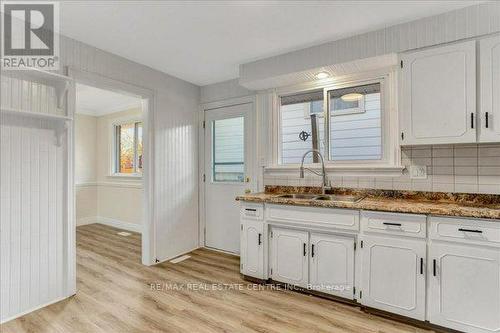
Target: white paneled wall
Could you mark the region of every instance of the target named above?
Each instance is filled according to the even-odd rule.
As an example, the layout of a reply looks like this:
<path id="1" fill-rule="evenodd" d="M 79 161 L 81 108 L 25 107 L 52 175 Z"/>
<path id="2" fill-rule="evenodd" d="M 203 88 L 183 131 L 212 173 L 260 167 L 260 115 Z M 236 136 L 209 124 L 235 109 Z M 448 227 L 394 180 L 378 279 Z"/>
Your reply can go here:
<path id="1" fill-rule="evenodd" d="M 500 145 L 489 144 L 450 146 L 428 146 L 403 148 L 402 155 L 402 164 L 406 166 L 415 165 L 427 165 L 428 179 L 410 179 L 408 172 L 399 177 L 361 177 L 329 175 L 332 185 L 336 187 L 400 190 L 469 193 L 477 193 L 500 194 Z M 304 179 L 300 179 L 297 175 L 281 177 L 264 176 L 264 185 L 305 186 L 320 186 L 321 178 L 310 174 Z"/>
<path id="2" fill-rule="evenodd" d="M 0 185 L 0 237 L 1 279 L 0 321 L 2 322 L 11 317 L 64 297 L 66 292 L 66 271 L 67 267 L 64 256 L 66 224 L 65 213 L 66 181 L 66 145 L 57 145 L 53 121 L 22 118 L 17 116 L 2 114 L 0 124 L 0 168 L 1 172 Z"/>
<path id="3" fill-rule="evenodd" d="M 311 71 L 323 67 L 335 73 L 339 68 L 335 65 L 351 63 L 364 59 L 450 42 L 500 32 L 500 1 L 487 1 L 487 2 L 434 16 L 392 26 L 379 30 L 275 56 L 240 65 L 240 84 L 250 89 L 265 89 L 278 86 L 286 86 L 311 80 Z"/>
<path id="4" fill-rule="evenodd" d="M 154 97 L 154 114 L 150 114 L 150 133 L 153 138 L 152 151 L 153 160 L 147 161 L 152 163 L 152 178 L 153 192 L 151 206 L 153 210 L 151 214 L 154 226 L 143 231 L 152 238 L 156 235 L 156 239 L 152 239 L 152 245 L 146 254 L 151 259 L 150 264 L 157 258 L 161 261 L 183 254 L 198 246 L 198 186 L 197 163 L 197 122 L 200 91 L 197 86 L 169 75 L 61 35 L 61 66 L 68 66 L 78 70 L 92 72 L 108 78 L 152 90 Z"/>
<path id="5" fill-rule="evenodd" d="M 4 108 L 29 111 L 32 112 L 63 115 L 62 110 L 56 107 L 56 97 L 55 88 L 42 84 L 1 75 L 0 77 L 1 83 L 1 106 Z"/>

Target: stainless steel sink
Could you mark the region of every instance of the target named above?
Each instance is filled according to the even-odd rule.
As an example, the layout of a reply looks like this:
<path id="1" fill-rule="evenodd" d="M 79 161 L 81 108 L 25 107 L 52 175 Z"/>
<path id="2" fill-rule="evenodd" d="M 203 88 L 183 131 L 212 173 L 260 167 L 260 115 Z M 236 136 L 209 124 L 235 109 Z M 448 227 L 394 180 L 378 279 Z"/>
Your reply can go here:
<path id="1" fill-rule="evenodd" d="M 284 194 L 276 196 L 279 198 L 283 198 L 300 199 L 304 199 L 311 200 L 318 196 L 317 194 L 302 194 L 297 193 L 293 194 Z"/>
<path id="2" fill-rule="evenodd" d="M 313 200 L 328 201 L 343 202 L 356 203 L 364 199 L 364 196 L 360 196 L 340 195 L 321 195 L 313 198 Z"/>
<path id="3" fill-rule="evenodd" d="M 308 200 L 329 201 L 340 202 L 345 202 L 356 203 L 360 201 L 365 198 L 362 196 L 338 195 L 324 195 L 310 194 L 289 193 L 276 196 L 279 198 L 301 199 Z"/>

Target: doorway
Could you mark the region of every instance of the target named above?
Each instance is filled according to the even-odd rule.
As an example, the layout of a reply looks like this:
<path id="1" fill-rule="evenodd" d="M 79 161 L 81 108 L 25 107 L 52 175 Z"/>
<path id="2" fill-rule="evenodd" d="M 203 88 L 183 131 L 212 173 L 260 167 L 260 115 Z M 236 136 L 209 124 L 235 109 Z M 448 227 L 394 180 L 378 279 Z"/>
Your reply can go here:
<path id="1" fill-rule="evenodd" d="M 124 232 L 126 238 L 130 232 L 134 238 L 138 233 L 141 246 L 140 259 L 144 265 L 151 265 L 155 263 L 154 225 L 151 221 L 152 204 L 151 185 L 152 163 L 150 149 L 151 145 L 150 126 L 154 97 L 153 93 L 147 89 L 111 79 L 92 73 L 70 69 L 69 74 L 74 80 L 73 89 L 70 89 L 70 108 L 76 120 L 73 125 L 73 177 L 75 185 L 74 195 L 75 203 L 73 216 L 75 221 L 74 226 L 92 223 L 109 228 L 118 228 L 117 232 Z M 90 141 L 90 147 L 94 147 L 94 162 L 89 164 L 95 167 L 94 173 L 86 164 L 86 158 L 92 150 L 88 145 L 79 153 L 80 145 L 79 140 Z M 96 127 L 96 133 L 92 136 L 92 130 L 86 130 L 85 126 L 78 127 L 81 119 L 85 119 Z M 93 206 L 93 201 L 86 201 L 91 195 L 82 193 L 81 188 L 95 194 L 98 202 Z M 94 112 L 98 114 L 86 114 Z M 95 145 L 91 143 L 93 138 Z"/>
<path id="2" fill-rule="evenodd" d="M 136 96 L 120 93 L 83 84 L 77 82 L 76 86 L 75 131 L 75 179 L 76 201 L 76 225 L 101 224 L 120 229 L 117 234 L 123 237 L 131 236 L 131 233 L 142 233 L 143 203 L 143 167 L 144 163 L 143 128 L 143 106 L 142 99 Z"/>
<path id="3" fill-rule="evenodd" d="M 239 205 L 235 200 L 236 196 L 255 189 L 254 164 L 254 106 L 252 102 L 210 109 L 204 109 L 205 123 L 204 139 L 205 144 L 204 169 L 204 217 L 205 225 L 204 232 L 205 246 L 214 249 L 237 254 L 240 248 Z"/>

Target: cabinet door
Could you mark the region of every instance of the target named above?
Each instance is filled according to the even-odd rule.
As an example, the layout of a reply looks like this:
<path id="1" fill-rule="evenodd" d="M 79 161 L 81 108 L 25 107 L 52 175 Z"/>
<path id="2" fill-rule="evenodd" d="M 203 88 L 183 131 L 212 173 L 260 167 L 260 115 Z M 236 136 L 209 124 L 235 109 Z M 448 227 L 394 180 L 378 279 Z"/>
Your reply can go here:
<path id="1" fill-rule="evenodd" d="M 480 41 L 480 107 L 481 115 L 480 138 L 480 142 L 500 142 L 500 36 L 487 38 Z"/>
<path id="2" fill-rule="evenodd" d="M 434 243 L 430 245 L 428 270 L 429 278 L 429 322 L 439 325 L 466 332 L 500 332 L 500 248 L 485 248 L 463 245 L 452 245 L 445 243 Z"/>
<path id="3" fill-rule="evenodd" d="M 313 233 L 310 237 L 310 286 L 313 290 L 327 293 L 344 298 L 353 299 L 354 260 L 354 239 L 335 235 L 319 234 Z"/>
<path id="4" fill-rule="evenodd" d="M 278 281 L 306 288 L 308 281 L 308 232 L 281 228 L 273 228 L 271 241 L 272 243 L 272 262 L 271 271 L 272 279 Z"/>
<path id="5" fill-rule="evenodd" d="M 476 80 L 475 41 L 433 48 L 406 54 L 402 56 L 403 65 L 401 77 L 401 101 L 399 110 L 401 122 L 401 144 L 405 145 L 416 144 L 433 144 L 476 143 L 476 123 L 475 114 L 476 92 Z"/>
<path id="6" fill-rule="evenodd" d="M 385 237 L 363 236 L 362 289 L 361 303 L 367 306 L 391 312 L 420 320 L 425 320 L 425 274 L 426 242 L 422 240 L 417 240 Z"/>
<path id="7" fill-rule="evenodd" d="M 264 253 L 263 248 L 265 239 L 263 229 L 264 231 L 263 221 L 250 220 L 242 219 L 241 236 L 241 247 L 240 251 L 241 269 L 241 273 L 245 275 L 261 279 L 264 279 Z"/>

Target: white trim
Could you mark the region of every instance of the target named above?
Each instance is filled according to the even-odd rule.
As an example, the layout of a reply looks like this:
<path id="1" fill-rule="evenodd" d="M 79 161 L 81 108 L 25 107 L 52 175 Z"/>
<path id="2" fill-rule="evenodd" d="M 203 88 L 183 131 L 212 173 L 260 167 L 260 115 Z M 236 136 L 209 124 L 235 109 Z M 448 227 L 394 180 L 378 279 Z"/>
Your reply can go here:
<path id="1" fill-rule="evenodd" d="M 234 256 L 239 257 L 240 257 L 240 255 L 239 253 L 231 252 L 223 250 L 222 250 L 215 248 L 204 246 L 202 248 L 212 251 L 217 252 Z"/>
<path id="2" fill-rule="evenodd" d="M 196 246 L 187 251 L 183 252 L 182 253 L 167 257 L 167 258 L 157 261 L 159 262 L 154 263 L 155 265 L 158 264 L 169 261 L 173 259 L 190 253 L 202 247 L 198 246 Z"/>
<path id="3" fill-rule="evenodd" d="M 154 203 L 154 154 L 151 153 L 154 151 L 154 118 L 156 102 L 154 91 L 143 87 L 109 78 L 99 74 L 71 68 L 69 68 L 69 76 L 74 79 L 68 102 L 72 111 L 71 117 L 74 113 L 76 103 L 75 82 L 77 82 L 112 91 L 124 94 L 133 95 L 142 98 L 143 138 L 144 153 L 143 172 L 143 184 L 144 188 L 143 203 L 142 250 L 142 263 L 145 265 L 151 265 L 155 264 L 156 252 L 155 236 L 156 230 L 155 226 Z M 68 226 L 68 230 L 69 234 L 68 238 L 72 248 L 72 252 L 68 255 L 72 262 L 73 266 L 68 277 L 76 293 L 76 240 L 74 239 L 75 231 L 75 202 L 74 179 L 73 175 L 74 169 L 74 156 L 73 152 L 69 162 L 71 165 L 71 177 L 68 178 L 71 184 L 70 199 L 73 203 L 72 208 L 68 210 L 71 220 Z M 74 151 L 74 138 L 71 143 L 72 151 Z"/>
<path id="4" fill-rule="evenodd" d="M 59 302 L 64 300 L 76 294 L 76 293 L 69 294 L 71 295 L 61 297 L 51 301 L 34 307 L 24 311 L 16 314 L 1 321 L 0 320 L 0 324 L 3 324 L 15 319 L 23 316 L 28 314 L 32 312 L 48 306 Z"/>
<path id="5" fill-rule="evenodd" d="M 76 226 L 81 226 L 91 224 L 98 223 L 98 219 L 96 216 L 93 216 L 89 217 L 85 217 L 77 219 L 76 224 Z"/>
<path id="6" fill-rule="evenodd" d="M 142 234 L 142 224 L 137 224 L 110 218 L 97 216 L 93 216 L 91 217 L 87 217 L 81 218 L 77 220 L 77 226 L 81 226 L 91 224 L 101 224 L 117 228 Z"/>
<path id="7" fill-rule="evenodd" d="M 137 224 L 123 221 L 115 219 L 104 217 L 98 216 L 96 217 L 95 218 L 97 223 L 117 228 L 142 234 L 143 227 L 142 224 Z"/>
<path id="8" fill-rule="evenodd" d="M 84 182 L 86 183 L 81 183 L 75 184 L 76 189 L 77 188 L 81 188 L 97 186 L 108 187 L 126 188 L 130 188 L 143 189 L 144 187 L 142 183 L 143 182 Z"/>

